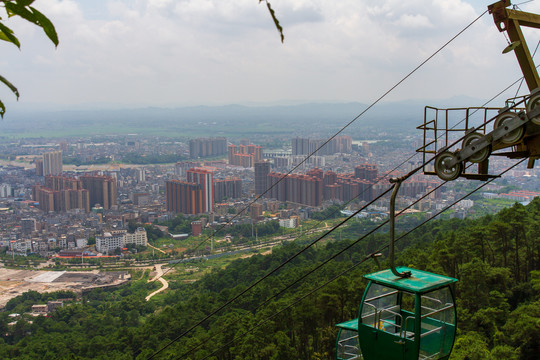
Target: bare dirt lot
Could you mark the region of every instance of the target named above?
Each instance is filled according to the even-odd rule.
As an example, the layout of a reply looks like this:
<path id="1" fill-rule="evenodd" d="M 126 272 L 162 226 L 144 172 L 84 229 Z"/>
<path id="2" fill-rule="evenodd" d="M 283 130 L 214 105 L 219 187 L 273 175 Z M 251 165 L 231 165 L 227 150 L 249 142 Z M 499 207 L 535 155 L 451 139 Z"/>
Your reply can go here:
<path id="1" fill-rule="evenodd" d="M 90 272 L 45 271 L 27 270 L 23 270 L 0 268 L 0 308 L 3 308 L 9 300 L 27 291 L 32 290 L 42 293 L 63 290 L 70 290 L 79 293 L 82 291 L 93 287 L 117 285 L 127 281 L 128 277 L 121 276 L 118 274 L 100 274 L 97 270 Z"/>

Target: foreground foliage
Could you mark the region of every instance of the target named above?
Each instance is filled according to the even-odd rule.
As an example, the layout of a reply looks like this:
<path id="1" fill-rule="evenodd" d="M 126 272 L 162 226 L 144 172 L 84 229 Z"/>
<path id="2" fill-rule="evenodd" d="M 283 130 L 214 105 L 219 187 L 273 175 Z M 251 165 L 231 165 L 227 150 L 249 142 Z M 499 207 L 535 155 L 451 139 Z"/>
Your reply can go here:
<path id="1" fill-rule="evenodd" d="M 53 42 L 55 46 L 58 46 L 59 40 L 54 26 L 48 18 L 38 10 L 31 6 L 34 0 L 0 0 L 0 9 L 2 7 L 8 19 L 14 17 L 19 17 L 37 26 L 42 28 L 47 37 Z M 0 14 L 0 40 L 8 42 L 20 49 L 21 45 L 19 40 L 14 33 L 13 30 L 6 25 L 7 21 L 5 21 L 4 14 Z M 18 99 L 19 97 L 19 91 L 14 85 L 1 75 L 0 76 L 0 81 L 12 91 Z M 5 113 L 5 106 L 0 99 L 0 117 L 3 117 Z"/>
<path id="2" fill-rule="evenodd" d="M 540 200 L 536 199 L 526 207 L 518 204 L 495 215 L 472 220 L 435 220 L 399 242 L 397 263 L 460 278 L 455 290 L 458 299 L 459 331 L 451 359 L 536 359 L 540 348 Z M 379 234 L 368 238 L 279 296 L 272 297 L 311 269 L 349 244 L 352 240 L 335 241 L 308 250 L 228 307 L 174 343 L 154 358 L 161 359 L 329 359 L 333 358 L 336 330 L 333 324 L 356 317 L 365 284 L 362 275 L 377 268 L 370 260 L 351 270 L 347 270 L 387 242 L 387 234 Z M 8 327 L 7 311 L 0 316 L 1 334 L 9 334 L 0 338 L 0 358 L 40 359 L 146 359 L 254 282 L 276 267 L 301 248 L 297 243 L 274 250 L 273 255 L 253 257 L 235 261 L 224 270 L 214 271 L 195 284 L 171 282 L 169 291 L 147 302 L 143 300 L 155 285 L 146 283 L 146 278 L 134 282 L 128 287 L 111 292 L 95 291 L 84 296 L 80 303 L 59 309 L 48 318 L 38 316 L 31 325 L 22 320 Z M 342 272 L 347 273 L 295 305 L 283 310 L 302 296 Z M 27 303 L 28 297 L 13 302 L 17 307 Z"/>

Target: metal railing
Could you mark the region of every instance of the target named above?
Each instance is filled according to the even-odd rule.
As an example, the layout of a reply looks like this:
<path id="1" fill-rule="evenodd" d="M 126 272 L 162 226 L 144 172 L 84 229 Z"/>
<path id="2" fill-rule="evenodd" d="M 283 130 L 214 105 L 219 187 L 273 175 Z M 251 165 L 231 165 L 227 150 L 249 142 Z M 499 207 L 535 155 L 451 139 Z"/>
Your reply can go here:
<path id="1" fill-rule="evenodd" d="M 395 290 L 397 291 L 394 291 L 380 295 L 370 298 L 365 300 L 366 303 L 369 302 L 392 295 L 396 294 L 400 291 Z"/>
<path id="2" fill-rule="evenodd" d="M 375 305 L 365 302 L 364 305 L 366 305 L 373 309 L 370 313 L 362 315 L 362 323 L 369 324 L 375 328 L 392 334 L 397 335 L 401 338 L 405 338 L 410 340 L 414 340 L 414 332 L 407 331 L 411 320 L 414 324 L 415 316 L 407 316 L 403 322 L 403 316 L 400 312 L 400 305 L 394 305 L 386 308 L 378 309 Z M 393 327 L 397 331 L 390 331 L 388 330 Z M 365 320 L 372 317 L 372 321 L 367 321 Z M 391 316 L 383 316 L 388 313 Z M 390 320 L 393 316 L 394 320 Z"/>
<path id="3" fill-rule="evenodd" d="M 351 360 L 362 359 L 362 355 L 359 346 L 351 345 L 347 344 L 347 342 L 350 342 L 356 339 L 356 343 L 358 343 L 358 336 L 357 334 L 350 337 L 338 340 L 338 359 L 345 360 Z"/>
<path id="4" fill-rule="evenodd" d="M 452 308 L 456 305 L 448 303 L 447 302 L 444 307 L 433 311 L 428 313 L 421 316 L 421 319 L 423 319 L 427 317 L 438 313 Z"/>

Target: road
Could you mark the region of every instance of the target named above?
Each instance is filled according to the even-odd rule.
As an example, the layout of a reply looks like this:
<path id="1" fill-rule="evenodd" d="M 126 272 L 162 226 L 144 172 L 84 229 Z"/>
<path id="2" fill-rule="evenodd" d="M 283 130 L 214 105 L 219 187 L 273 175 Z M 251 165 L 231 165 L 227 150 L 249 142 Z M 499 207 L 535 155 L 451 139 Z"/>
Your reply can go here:
<path id="1" fill-rule="evenodd" d="M 145 299 L 147 301 L 155 295 L 163 291 L 169 287 L 169 285 L 167 281 L 162 277 L 163 273 L 162 266 L 166 264 L 157 264 L 155 265 L 156 269 L 156 274 L 153 278 L 148 281 L 149 282 L 155 281 L 156 279 L 160 281 L 161 282 L 163 286 L 159 289 L 155 291 L 148 295 Z"/>
<path id="2" fill-rule="evenodd" d="M 151 248 L 156 250 L 164 254 L 166 254 L 166 252 L 156 247 L 155 247 L 149 243 L 147 245 Z"/>

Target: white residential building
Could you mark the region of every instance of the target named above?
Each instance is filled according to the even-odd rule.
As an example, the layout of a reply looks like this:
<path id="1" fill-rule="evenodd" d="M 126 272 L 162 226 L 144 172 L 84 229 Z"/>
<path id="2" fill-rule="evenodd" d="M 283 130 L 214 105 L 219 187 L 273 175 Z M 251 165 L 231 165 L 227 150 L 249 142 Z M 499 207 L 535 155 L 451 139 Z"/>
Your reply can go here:
<path id="1" fill-rule="evenodd" d="M 5 184 L 0 184 L 0 197 L 3 198 L 11 197 L 12 188 L 11 187 L 9 184 L 3 183 Z"/>
<path id="2" fill-rule="evenodd" d="M 14 243 L 12 243 L 12 249 L 13 249 L 17 252 L 23 253 L 32 252 L 32 241 L 30 240 L 18 240 Z"/>
<path id="3" fill-rule="evenodd" d="M 148 243 L 146 230 L 143 228 L 138 228 L 133 234 L 122 231 L 117 231 L 114 233 L 107 232 L 102 236 L 96 238 L 96 250 L 102 253 L 107 253 L 113 251 L 117 248 L 121 248 L 128 244 L 133 244 L 141 246 L 146 246 Z"/>
<path id="4" fill-rule="evenodd" d="M 125 234 L 124 245 L 129 244 L 133 244 L 141 246 L 147 246 L 148 241 L 147 240 L 147 234 L 145 229 L 143 228 L 137 228 L 137 229 L 133 234 L 127 233 Z"/>
<path id="5" fill-rule="evenodd" d="M 76 247 L 78 248 L 82 248 L 86 246 L 87 246 L 88 240 L 84 238 L 78 238 L 80 239 L 76 239 Z"/>
<path id="6" fill-rule="evenodd" d="M 296 217 L 292 217 L 288 219 L 281 219 L 279 220 L 279 224 L 281 227 L 290 228 L 296 228 L 298 225 L 298 218 Z"/>
<path id="7" fill-rule="evenodd" d="M 117 248 L 123 247 L 124 234 L 112 234 L 106 231 L 103 236 L 96 238 L 96 250 L 102 253 L 107 253 L 113 251 Z"/>

